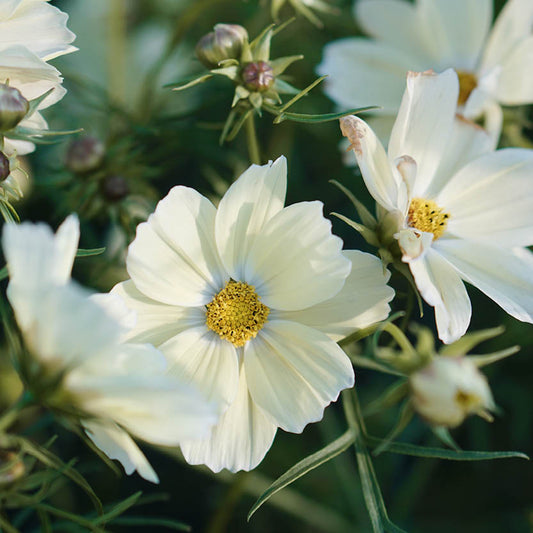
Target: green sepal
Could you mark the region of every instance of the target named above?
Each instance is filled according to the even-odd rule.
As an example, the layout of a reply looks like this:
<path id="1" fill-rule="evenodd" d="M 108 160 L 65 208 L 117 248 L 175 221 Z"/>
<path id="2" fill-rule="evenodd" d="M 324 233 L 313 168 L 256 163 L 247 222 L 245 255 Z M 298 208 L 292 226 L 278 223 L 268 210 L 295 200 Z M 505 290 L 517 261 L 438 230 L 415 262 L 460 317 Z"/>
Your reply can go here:
<path id="1" fill-rule="evenodd" d="M 178 85 L 174 83 L 165 85 L 165 87 L 172 87 L 172 90 L 177 91 L 184 90 L 199 84 L 207 81 L 213 77 L 213 74 L 209 73 L 198 77 L 189 78 L 185 80 Z"/>

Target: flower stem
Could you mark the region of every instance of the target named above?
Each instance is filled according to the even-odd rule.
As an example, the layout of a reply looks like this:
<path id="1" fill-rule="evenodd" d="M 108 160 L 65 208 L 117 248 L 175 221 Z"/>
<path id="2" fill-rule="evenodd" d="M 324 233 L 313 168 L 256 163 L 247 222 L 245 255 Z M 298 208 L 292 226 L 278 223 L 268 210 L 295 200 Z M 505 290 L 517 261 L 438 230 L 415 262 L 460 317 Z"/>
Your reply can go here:
<path id="1" fill-rule="evenodd" d="M 0 432 L 7 430 L 18 418 L 19 414 L 22 410 L 33 402 L 33 397 L 28 391 L 24 391 L 24 392 L 15 403 L 6 410 L 0 417 Z"/>
<path id="2" fill-rule="evenodd" d="M 260 153 L 255 124 L 254 114 L 251 112 L 245 122 L 246 136 L 249 155 L 250 160 L 252 164 L 260 165 L 261 163 Z"/>

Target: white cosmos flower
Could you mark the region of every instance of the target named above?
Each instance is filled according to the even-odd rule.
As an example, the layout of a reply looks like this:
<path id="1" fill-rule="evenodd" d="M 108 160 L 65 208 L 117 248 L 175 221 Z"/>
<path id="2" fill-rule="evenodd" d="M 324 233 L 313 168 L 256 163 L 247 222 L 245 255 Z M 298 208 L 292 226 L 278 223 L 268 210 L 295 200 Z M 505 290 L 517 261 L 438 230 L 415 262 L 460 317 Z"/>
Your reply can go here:
<path id="1" fill-rule="evenodd" d="M 76 417 L 95 444 L 111 458 L 119 460 L 129 475 L 136 469 L 142 477 L 153 482 L 159 481 L 156 474 L 130 435 L 158 445 L 177 445 L 181 440 L 202 437 L 216 420 L 216 410 L 200 393 L 173 376 L 166 374 L 166 358 L 151 345 L 124 342 L 124 338 L 134 321 L 131 313 L 117 295 L 91 295 L 69 279 L 80 233 L 77 218 L 72 216 L 66 219 L 55 236 L 46 224 L 5 224 L 2 241 L 10 275 L 8 294 L 28 352 L 32 360 L 26 378 L 38 399 L 52 408 Z"/>
<path id="2" fill-rule="evenodd" d="M 217 472 L 224 468 L 234 471 L 252 469 L 260 462 L 270 447 L 278 427 L 291 432 L 300 433 L 308 423 L 320 420 L 327 405 L 336 400 L 340 391 L 354 384 L 354 374 L 350 361 L 335 341 L 355 330 L 386 318 L 394 292 L 386 285 L 389 275 L 374 256 L 355 251 L 341 252 L 342 241 L 331 233 L 331 223 L 323 217 L 321 202 L 304 202 L 284 207 L 286 188 L 286 159 L 282 157 L 264 166 L 253 165 L 231 186 L 216 209 L 209 200 L 190 188 L 177 185 L 159 204 L 146 223 L 139 225 L 135 239 L 128 249 L 127 266 L 131 278 L 114 289 L 139 316 L 133 340 L 153 343 L 168 357 L 170 372 L 195 384 L 221 405 L 222 417 L 207 439 L 190 441 L 180 444 L 186 460 L 193 464 L 205 464 Z"/>
<path id="3" fill-rule="evenodd" d="M 325 91 L 338 105 L 350 108 L 372 105 L 382 106 L 371 125 L 382 139 L 387 139 L 400 105 L 406 72 L 434 69 L 437 73 L 453 67 L 458 73 L 461 84 L 458 100 L 461 112 L 468 118 L 476 118 L 485 113 L 485 125 L 496 142 L 500 134 L 502 119 L 501 105 L 533 104 L 533 2 L 529 0 L 509 0 L 491 28 L 493 13 L 493 0 L 416 0 L 414 4 L 404 0 L 358 0 L 354 7 L 356 21 L 373 39 L 359 37 L 342 39 L 325 46 L 323 60 L 317 69 L 320 74 L 328 74 Z"/>
<path id="4" fill-rule="evenodd" d="M 533 151 L 522 149 L 491 150 L 491 140 L 483 129 L 455 114 L 455 104 L 459 88 L 457 76 L 452 69 L 439 75 L 429 72 L 408 74 L 406 91 L 391 136 L 387 154 L 371 128 L 362 120 L 356 117 L 341 118 L 341 129 L 351 142 L 367 188 L 379 205 L 382 212 L 396 213 L 398 224 L 396 237 L 403 255 L 402 260 L 408 263 L 422 297 L 435 309 L 439 337 L 447 344 L 464 335 L 470 321 L 471 304 L 462 280 L 467 281 L 482 291 L 510 314 L 521 321 L 533 322 L 533 272 L 531 266 L 531 253 L 524 247 L 533 245 Z"/>

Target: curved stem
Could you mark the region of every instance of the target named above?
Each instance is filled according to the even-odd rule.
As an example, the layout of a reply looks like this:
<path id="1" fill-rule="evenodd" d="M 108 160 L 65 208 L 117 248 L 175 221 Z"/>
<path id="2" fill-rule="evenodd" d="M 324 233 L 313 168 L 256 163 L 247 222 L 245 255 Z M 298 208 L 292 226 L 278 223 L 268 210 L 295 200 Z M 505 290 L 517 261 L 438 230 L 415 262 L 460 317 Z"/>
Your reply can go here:
<path id="1" fill-rule="evenodd" d="M 257 137 L 254 114 L 251 112 L 245 122 L 246 136 L 249 155 L 250 160 L 252 164 L 261 165 L 261 160 L 259 146 Z"/>

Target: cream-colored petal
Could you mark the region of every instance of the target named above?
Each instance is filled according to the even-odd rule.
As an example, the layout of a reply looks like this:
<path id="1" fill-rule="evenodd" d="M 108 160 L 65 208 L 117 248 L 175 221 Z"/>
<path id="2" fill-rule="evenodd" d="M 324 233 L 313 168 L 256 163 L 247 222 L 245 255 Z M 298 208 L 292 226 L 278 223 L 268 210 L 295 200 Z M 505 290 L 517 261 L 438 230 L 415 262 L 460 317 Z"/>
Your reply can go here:
<path id="1" fill-rule="evenodd" d="M 325 407 L 337 399 L 340 391 L 354 385 L 354 373 L 349 359 L 339 346 L 322 332 L 295 322 L 273 320 L 268 322 L 258 335 L 244 347 L 244 366 L 251 396 L 254 402 L 272 417 L 283 430 L 300 433 L 308 423 L 321 421 Z"/>
<path id="2" fill-rule="evenodd" d="M 138 225 L 136 237 L 129 247 L 127 259 L 127 269 L 138 290 L 151 299 L 170 305 L 185 306 L 198 306 L 207 304 L 224 285 L 229 278 L 221 265 L 214 239 L 215 208 L 207 199 L 194 190 L 183 186 L 178 186 L 173 188 L 165 198 L 159 202 L 154 213 L 149 218 L 147 222 Z"/>
<path id="3" fill-rule="evenodd" d="M 143 478 L 153 483 L 159 483 L 159 478 L 142 452 L 129 435 L 117 425 L 112 422 L 107 421 L 83 420 L 82 424 L 87 434 L 94 444 L 111 459 L 118 460 L 124 468 L 125 472 L 129 475 L 136 471 Z"/>
<path id="4" fill-rule="evenodd" d="M 275 313 L 276 319 L 286 320 L 303 324 L 323 332 L 335 341 L 339 340 L 358 329 L 364 328 L 387 318 L 391 308 L 388 304 L 394 296 L 394 290 L 386 284 L 390 277 L 390 272 L 384 268 L 380 260 L 373 255 L 353 250 L 343 252 L 344 256 L 352 262 L 352 270 L 340 292 L 332 298 L 308 308 L 297 311 L 279 311 Z"/>
<path id="5" fill-rule="evenodd" d="M 201 307 L 186 307 L 167 305 L 151 299 L 146 296 L 138 290 L 132 280 L 129 280 L 118 284 L 113 288 L 112 293 L 120 296 L 128 307 L 136 313 L 136 321 L 128 336 L 129 340 L 133 342 L 147 342 L 158 346 L 186 329 L 198 327 L 205 324 L 205 309 Z"/>
<path id="6" fill-rule="evenodd" d="M 216 473 L 225 468 L 232 472 L 242 470 L 249 471 L 256 467 L 262 460 L 271 446 L 274 439 L 277 427 L 270 417 L 263 412 L 253 401 L 250 395 L 246 378 L 244 367 L 241 366 L 237 396 L 229 408 L 222 416 L 207 439 L 182 443 L 181 448 L 187 462 L 194 465 L 204 464 Z"/>
<path id="7" fill-rule="evenodd" d="M 341 289 L 350 271 L 350 262 L 341 255 L 342 240 L 331 233 L 331 222 L 322 216 L 322 202 L 301 202 L 285 208 L 272 218 L 260 234 L 256 236 L 245 265 L 242 280 L 254 286 L 263 303 L 272 309 L 293 310 L 305 308 L 332 297 Z"/>
<path id="8" fill-rule="evenodd" d="M 533 151 L 524 149 L 510 148 L 486 154 L 467 165 L 456 174 L 443 189 L 436 200 L 450 215 L 447 231 L 462 238 L 481 240 L 487 243 L 506 247 L 517 246 L 528 246 L 533 244 L 533 212 L 531 208 L 533 200 Z"/>
<path id="9" fill-rule="evenodd" d="M 424 70 L 427 66 L 421 63 L 414 57 L 387 44 L 379 42 L 372 42 L 367 39 L 359 38 L 349 38 L 336 41 L 325 46 L 322 61 L 317 68 L 318 74 L 328 76 L 324 82 L 324 89 L 327 95 L 342 109 L 358 108 L 368 106 L 381 106 L 375 113 L 389 115 L 394 115 L 398 110 L 405 85 L 405 77 L 408 71 L 414 69 Z"/>
<path id="10" fill-rule="evenodd" d="M 4 147 L 4 153 L 9 156 L 16 154 L 17 155 L 25 155 L 31 153 L 35 150 L 35 144 L 28 141 L 10 139 L 6 136 Z M 21 127 L 25 127 L 31 129 L 44 130 L 48 129 L 48 124 L 39 111 L 36 111 L 30 116 L 22 120 L 19 124 Z"/>
<path id="11" fill-rule="evenodd" d="M 492 21 L 492 0 L 418 0 L 417 10 L 419 29 L 423 36 L 423 44 L 427 54 L 431 56 L 433 68 L 438 71 L 451 67 L 461 70 L 474 71 L 480 59 L 480 55 Z"/>
<path id="12" fill-rule="evenodd" d="M 207 398 L 220 404 L 221 410 L 225 410 L 234 399 L 237 392 L 238 384 L 239 360 L 237 350 L 229 341 L 222 339 L 214 332 L 210 330 L 205 326 L 187 329 L 167 341 L 159 347 L 166 357 L 169 363 L 168 373 L 177 377 L 187 383 L 191 383 L 205 394 Z"/>
<path id="13" fill-rule="evenodd" d="M 388 151 L 389 159 L 393 161 L 402 156 L 410 156 L 417 163 L 417 177 L 414 185 L 410 193 L 410 197 L 423 197 L 429 187 L 445 154 L 444 150 L 449 141 L 453 126 L 458 95 L 459 87 L 457 76 L 453 70 L 448 70 L 438 75 L 432 72 L 414 73 L 409 73 L 407 80 L 407 86 L 397 118 L 391 134 Z"/>
<path id="14" fill-rule="evenodd" d="M 380 205 L 388 211 L 399 209 L 403 212 L 406 195 L 405 185 L 401 182 L 397 173 L 393 173 L 392 166 L 380 141 L 370 127 L 361 119 L 355 116 L 348 116 L 340 120 L 342 134 L 350 141 L 364 180 L 369 192 Z"/>
<path id="15" fill-rule="evenodd" d="M 242 280 L 244 275 L 244 265 L 257 236 L 263 231 L 270 219 L 282 209 L 284 204 L 287 184 L 287 163 L 285 157 L 281 156 L 275 161 L 262 166 L 253 165 L 246 170 L 232 185 L 221 200 L 216 217 L 215 229 L 217 246 L 224 265 L 232 278 L 238 280 Z"/>
<path id="16" fill-rule="evenodd" d="M 435 316 L 439 338 L 445 343 L 450 343 L 460 338 L 467 330 L 471 317 L 471 304 L 464 285 L 455 268 L 435 250 L 429 249 L 425 255 L 416 260 L 410 262 L 409 266 L 420 294 L 429 305 L 435 308 Z"/>
<path id="17" fill-rule="evenodd" d="M 439 250 L 458 271 L 461 277 L 479 289 L 511 315 L 521 321 L 533 323 L 533 297 L 532 264 L 531 253 L 524 249 L 518 252 L 484 243 L 468 240 L 450 240 L 439 243 Z"/>
<path id="18" fill-rule="evenodd" d="M 529 0 L 508 0 L 505 4 L 497 19 L 489 36 L 482 60 L 481 71 L 486 72 L 503 63 L 518 43 L 531 34 L 533 22 L 533 3 Z"/>

